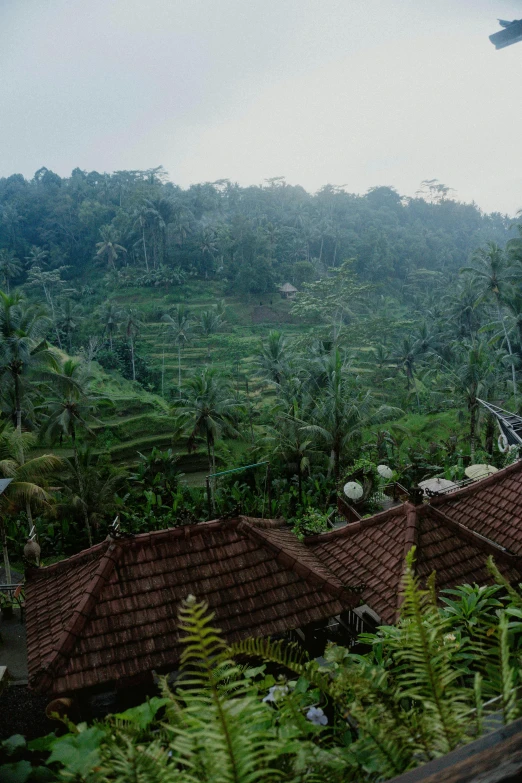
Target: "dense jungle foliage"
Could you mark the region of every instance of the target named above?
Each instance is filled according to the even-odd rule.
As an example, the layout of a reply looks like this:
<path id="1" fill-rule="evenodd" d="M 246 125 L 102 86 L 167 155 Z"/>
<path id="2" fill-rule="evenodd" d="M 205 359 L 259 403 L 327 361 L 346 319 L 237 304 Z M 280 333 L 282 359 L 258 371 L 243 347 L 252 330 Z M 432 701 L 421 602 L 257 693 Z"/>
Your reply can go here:
<path id="1" fill-rule="evenodd" d="M 414 550 L 409 553 L 401 617 L 396 627 L 382 627 L 360 639 L 368 652 L 358 653 L 333 644 L 328 647 L 323 660 L 309 660 L 297 647 L 267 640 L 247 640 L 228 647 L 214 627 L 206 606 L 190 596 L 180 609 L 179 624 L 185 643 L 180 672 L 172 685 L 162 678 L 161 693 L 142 704 L 89 726 L 64 720 L 60 737 L 54 733 L 28 743 L 18 734 L 0 744 L 0 776 L 5 783 L 61 780 L 94 783 L 137 781 L 144 783 L 194 783 L 251 783 L 255 780 L 280 780 L 294 783 L 317 780 L 370 782 L 384 780 L 438 757 L 519 717 L 522 705 L 519 698 L 522 595 L 503 580 L 492 561 L 488 564 L 498 583 L 488 587 L 465 585 L 442 594 L 438 603 L 431 583 L 422 590 L 413 572 Z"/>
<path id="2" fill-rule="evenodd" d="M 522 243 L 520 227 L 501 214 L 484 215 L 476 206 L 452 201 L 450 188 L 434 180 L 423 182 L 416 198 L 403 198 L 391 187 L 375 187 L 362 197 L 328 185 L 313 196 L 277 177 L 258 187 L 240 187 L 226 180 L 180 189 L 160 169 L 102 174 L 77 170 L 63 179 L 43 167 L 29 182 L 18 174 L 0 180 L 0 270 L 4 291 L 0 296 L 0 474 L 13 480 L 0 500 L 4 557 L 10 552 L 19 568 L 26 534 L 35 527 L 46 563 L 103 538 L 117 513 L 123 530 L 134 533 L 241 511 L 256 516 L 286 516 L 300 535 L 323 528 L 346 479 L 360 480 L 366 489 L 358 510 L 365 515 L 381 507 L 383 482 L 375 466 L 384 464 L 406 488 L 434 474 L 459 480 L 470 461 L 503 466 L 518 455 L 499 453 L 494 423 L 479 406 L 481 397 L 518 411 L 522 340 Z M 254 463 L 261 466 L 210 481 L 208 499 L 203 486 L 205 475 Z M 283 299 L 277 287 L 286 281 L 298 289 L 294 299 Z"/>
<path id="3" fill-rule="evenodd" d="M 467 262 L 472 251 L 486 241 L 506 242 L 509 220 L 500 214 L 485 215 L 475 206 L 451 201 L 451 190 L 435 180 L 423 182 L 417 198 L 403 198 L 391 187 L 374 187 L 364 196 L 352 195 L 343 188 L 328 185 L 312 196 L 299 186 L 289 186 L 282 177 L 269 180 L 263 186 L 241 187 L 227 180 L 193 185 L 185 191 L 169 181 L 161 168 L 148 171 L 122 171 L 107 175 L 75 169 L 69 178 L 63 178 L 42 167 L 29 182 L 18 174 L 0 180 L 0 249 L 4 251 L 5 282 L 22 283 L 32 268 L 37 267 L 41 273 L 30 276 L 37 287 L 42 273 L 59 270 L 64 280 L 92 284 L 93 269 L 119 271 L 117 278 L 122 284 L 177 285 L 188 276 L 224 279 L 228 291 L 256 295 L 273 292 L 275 283 L 289 281 L 296 286 L 318 279 L 350 257 L 355 259 L 354 270 L 361 281 L 387 284 L 397 292 L 417 270 L 454 274 Z M 15 267 L 5 267 L 5 258 L 17 257 Z"/>

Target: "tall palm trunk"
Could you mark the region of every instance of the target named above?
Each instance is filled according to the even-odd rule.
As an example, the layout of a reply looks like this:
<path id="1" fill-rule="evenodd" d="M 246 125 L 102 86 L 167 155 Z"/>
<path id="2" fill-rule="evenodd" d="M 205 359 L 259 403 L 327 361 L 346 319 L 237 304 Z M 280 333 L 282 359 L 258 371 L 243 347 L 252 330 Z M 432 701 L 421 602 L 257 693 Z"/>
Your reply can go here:
<path id="1" fill-rule="evenodd" d="M 20 382 L 18 374 L 14 374 L 14 379 L 15 408 L 16 424 L 16 429 L 20 435 L 22 431 L 22 418 L 21 403 Z"/>
<path id="2" fill-rule="evenodd" d="M 471 462 L 473 465 L 475 457 L 476 437 L 477 413 L 477 403 L 475 398 L 470 403 L 470 456 Z"/>
<path id="3" fill-rule="evenodd" d="M 517 400 L 517 390 L 515 368 L 511 344 L 508 333 L 506 327 L 504 319 L 501 312 L 500 303 L 498 296 L 497 297 L 497 309 L 499 320 L 501 321 L 508 350 L 509 355 L 511 359 L 512 382 L 513 388 L 513 392 L 516 403 Z"/>
<path id="4" fill-rule="evenodd" d="M 164 339 L 163 344 L 162 360 L 161 381 L 161 394 L 163 398 L 164 396 L 164 387 L 165 365 L 165 341 Z"/>
<path id="5" fill-rule="evenodd" d="M 31 506 L 30 501 L 28 498 L 25 503 L 26 509 L 26 513 L 28 524 L 28 532 L 30 536 L 32 534 L 33 520 Z M 20 446 L 19 459 L 20 465 L 25 465 L 25 455 L 22 442 L 20 440 Z M 17 431 L 21 436 L 21 408 L 17 412 Z M 15 382 L 15 399 L 16 397 L 16 392 L 17 386 Z M 17 406 L 19 406 L 19 399 L 17 402 Z"/>
<path id="6" fill-rule="evenodd" d="M 131 358 L 132 370 L 132 378 L 134 382 L 136 379 L 135 361 L 134 346 L 134 342 L 132 336 L 131 336 L 129 341 L 130 341 Z"/>
<path id="7" fill-rule="evenodd" d="M 215 512 L 215 477 L 213 476 L 216 472 L 215 467 L 215 454 L 213 442 L 210 434 L 207 430 L 207 451 L 209 467 L 209 475 L 213 475 L 209 482 L 212 511 Z"/>
<path id="8" fill-rule="evenodd" d="M 495 420 L 492 415 L 488 414 L 486 421 L 485 446 L 486 452 L 491 455 L 493 454 L 493 444 L 495 428 Z"/>
<path id="9" fill-rule="evenodd" d="M 179 340 L 178 341 L 178 383 L 179 397 L 181 400 L 181 344 Z"/>
<path id="10" fill-rule="evenodd" d="M 144 256 L 146 267 L 147 274 L 149 272 L 149 268 L 147 252 L 145 237 L 145 229 L 143 220 L 141 221 L 142 229 L 142 240 L 143 244 Z"/>
<path id="11" fill-rule="evenodd" d="M 89 544 L 90 548 L 93 545 L 92 534 L 86 505 L 82 472 L 81 471 L 76 443 L 75 429 L 73 428 L 71 434 L 73 446 L 74 460 L 78 478 L 78 482 L 80 493 L 80 497 L 84 522 L 88 537 Z"/>

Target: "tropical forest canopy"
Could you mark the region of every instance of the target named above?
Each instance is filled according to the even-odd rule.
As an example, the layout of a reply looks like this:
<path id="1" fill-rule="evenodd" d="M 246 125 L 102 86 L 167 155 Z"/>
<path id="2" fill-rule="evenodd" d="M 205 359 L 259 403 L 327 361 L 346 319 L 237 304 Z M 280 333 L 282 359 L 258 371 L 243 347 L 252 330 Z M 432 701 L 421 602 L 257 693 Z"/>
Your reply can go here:
<path id="1" fill-rule="evenodd" d="M 383 461 L 407 488 L 434 474 L 458 480 L 471 460 L 501 465 L 517 456 L 498 452 L 494 421 L 483 414 L 479 397 L 517 409 L 522 343 L 521 230 L 506 215 L 482 213 L 475 205 L 455 202 L 450 188 L 434 179 L 422 182 L 416 198 L 404 198 L 391 187 L 375 187 L 361 197 L 329 184 L 313 195 L 276 177 L 260 186 L 242 187 L 227 180 L 179 188 L 160 169 L 102 174 L 76 169 L 65 179 L 42 167 L 29 182 L 17 174 L 0 180 L 0 382 L 2 473 L 15 479 L 3 498 L 7 538 L 19 558 L 27 526 L 34 524 L 48 554 L 60 557 L 102 537 L 116 512 L 129 532 L 188 523 L 222 513 L 280 514 L 293 522 L 299 535 L 322 528 L 346 479 L 364 475 L 363 514 L 378 509 L 382 481 L 375 467 Z M 209 498 L 204 491 L 204 475 L 268 460 L 271 468 L 237 473 L 211 483 Z M 278 288 L 286 282 L 298 290 L 292 299 L 282 298 Z"/>
<path id="2" fill-rule="evenodd" d="M 451 190 L 435 180 L 423 182 L 416 198 L 403 198 L 391 187 L 374 187 L 364 197 L 349 193 L 346 188 L 327 185 L 313 196 L 299 186 L 287 185 L 283 177 L 271 179 L 261 186 L 242 187 L 227 180 L 193 185 L 185 191 L 168 180 L 162 168 L 146 171 L 124 171 L 107 174 L 75 170 L 65 179 L 42 167 L 29 182 L 19 174 L 0 179 L 0 203 L 2 207 L 0 247 L 24 260 L 35 246 L 46 252 L 46 266 L 53 270 L 65 266 L 64 279 L 77 280 L 93 274 L 99 242 L 113 242 L 112 252 L 103 253 L 108 268 L 126 268 L 142 276 L 185 275 L 225 280 L 229 291 L 257 294 L 271 291 L 276 283 L 289 281 L 297 285 L 315 280 L 347 258 L 356 258 L 354 269 L 361 280 L 382 283 L 387 279 L 397 291 L 413 272 L 424 269 L 451 275 L 464 265 L 475 248 L 490 240 L 503 244 L 509 236 L 509 218 L 498 213 L 485 215 L 476 206 L 451 201 Z M 14 282 L 23 282 L 27 276 L 21 270 Z"/>

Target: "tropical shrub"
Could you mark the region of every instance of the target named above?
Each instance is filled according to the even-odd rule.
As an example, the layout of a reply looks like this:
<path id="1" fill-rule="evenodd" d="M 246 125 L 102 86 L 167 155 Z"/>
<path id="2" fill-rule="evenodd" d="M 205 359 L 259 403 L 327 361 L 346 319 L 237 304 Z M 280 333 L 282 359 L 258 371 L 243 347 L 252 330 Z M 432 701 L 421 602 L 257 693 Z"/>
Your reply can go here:
<path id="1" fill-rule="evenodd" d="M 54 734 L 27 744 L 18 734 L 0 745 L 0 779 L 10 781 L 64 780 L 103 783 L 136 780 L 146 783 L 249 783 L 274 780 L 301 783 L 318 779 L 367 783 L 386 779 L 438 757 L 486 732 L 485 715 L 496 712 L 496 722 L 509 723 L 521 713 L 522 704 L 517 697 L 520 662 L 516 651 L 522 628 L 522 596 L 502 579 L 491 560 L 489 565 L 499 582 L 494 588 L 465 586 L 449 593 L 440 610 L 433 587 L 433 577 L 423 589 L 413 571 L 414 549 L 408 557 L 401 617 L 396 627 L 386 626 L 361 638 L 370 651 L 362 656 L 336 644 L 328 646 L 323 660 L 310 660 L 302 650 L 281 640 L 250 639 L 228 646 L 214 627 L 207 606 L 190 596 L 179 609 L 179 625 L 185 645 L 179 675 L 172 687 L 162 678 L 160 696 L 92 725 L 66 723 L 69 732 L 58 739 Z"/>

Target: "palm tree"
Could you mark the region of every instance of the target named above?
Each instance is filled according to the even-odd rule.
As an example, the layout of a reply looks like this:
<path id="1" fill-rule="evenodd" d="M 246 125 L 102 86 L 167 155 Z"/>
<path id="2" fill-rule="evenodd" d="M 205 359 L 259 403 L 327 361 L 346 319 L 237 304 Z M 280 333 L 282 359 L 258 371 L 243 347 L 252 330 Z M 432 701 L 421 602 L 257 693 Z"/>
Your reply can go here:
<path id="1" fill-rule="evenodd" d="M 206 261 L 208 260 L 210 268 L 212 268 L 212 264 L 215 254 L 219 251 L 216 242 L 215 232 L 210 228 L 206 227 L 203 230 L 198 239 L 198 246 L 202 259 L 201 266 L 205 272 L 205 277 L 209 276 Z"/>
<path id="2" fill-rule="evenodd" d="M 175 232 L 178 236 L 178 242 L 181 248 L 183 249 L 186 238 L 191 233 L 194 216 L 190 210 L 183 206 L 179 205 L 175 211 L 173 222 Z"/>
<path id="3" fill-rule="evenodd" d="M 6 515 L 22 509 L 26 511 L 28 523 L 28 531 L 30 534 L 33 526 L 31 505 L 46 509 L 51 503 L 51 498 L 45 488 L 45 479 L 61 468 L 62 462 L 56 455 L 47 454 L 29 459 L 25 458 L 26 453 L 35 443 L 35 436 L 29 433 L 21 433 L 14 429 L 12 424 L 3 422 L 0 433 L 0 475 L 4 478 L 10 478 L 11 482 L 0 497 L 0 536 L 2 540 L 3 552 L 7 583 L 11 581 L 9 559 L 7 545 L 7 532 Z"/>
<path id="4" fill-rule="evenodd" d="M 104 334 L 107 334 L 109 339 L 110 351 L 113 352 L 113 338 L 118 329 L 122 319 L 122 314 L 114 304 L 110 302 L 106 302 L 102 307 L 100 311 L 100 319 L 103 325 Z"/>
<path id="5" fill-rule="evenodd" d="M 143 322 L 138 318 L 136 311 L 131 309 L 128 312 L 125 318 L 124 327 L 126 336 L 129 342 L 131 354 L 132 370 L 132 378 L 134 382 L 136 380 L 135 357 L 135 340 L 139 333 L 140 328 L 143 326 Z"/>
<path id="6" fill-rule="evenodd" d="M 349 443 L 360 437 L 363 429 L 402 413 L 399 409 L 384 405 L 374 410 L 373 400 L 369 391 L 363 392 L 359 390 L 357 379 L 352 373 L 350 366 L 342 357 L 338 348 L 334 347 L 324 363 L 325 382 L 323 388 L 319 390 L 313 415 L 316 423 L 303 426 L 303 432 L 316 436 L 325 443 L 330 450 L 330 464 L 329 471 L 333 470 L 335 481 L 339 479 L 341 458 Z"/>
<path id="7" fill-rule="evenodd" d="M 72 443 L 74 463 L 78 476 L 80 498 L 83 498 L 83 491 L 77 443 L 77 434 L 79 429 L 92 434 L 87 421 L 93 418 L 98 403 L 105 398 L 95 397 L 89 393 L 88 387 L 90 380 L 81 361 L 68 358 L 63 363 L 56 371 L 45 374 L 50 385 L 52 397 L 45 404 L 48 415 L 41 428 L 41 436 L 49 435 L 52 441 L 65 436 L 71 438 Z M 84 522 L 90 545 L 92 545 L 92 535 L 87 510 L 84 504 Z"/>
<path id="8" fill-rule="evenodd" d="M 134 224 L 135 228 L 139 228 L 141 235 L 141 241 L 143 250 L 145 265 L 147 273 L 149 272 L 149 268 L 145 230 L 147 222 L 146 217 L 146 211 L 143 206 L 135 211 L 134 216 Z M 140 243 L 137 241 L 136 246 Z"/>
<path id="9" fill-rule="evenodd" d="M 520 347 L 522 348 L 522 293 L 515 289 L 511 294 L 506 297 L 505 303 L 509 313 L 509 320 L 511 320 L 511 328 L 507 331 L 514 331 Z"/>
<path id="10" fill-rule="evenodd" d="M 101 242 L 96 243 L 97 252 L 95 257 L 105 258 L 108 264 L 112 269 L 116 269 L 115 263 L 118 257 L 123 253 L 127 253 L 126 248 L 119 244 L 120 237 L 114 226 L 109 225 L 105 225 L 100 228 L 99 232 L 102 238 Z"/>
<path id="11" fill-rule="evenodd" d="M 482 322 L 483 302 L 477 301 L 477 293 L 474 281 L 470 276 L 460 280 L 455 290 L 442 298 L 448 328 L 452 336 L 467 340 L 475 339 Z M 455 323 L 458 327 L 455 335 Z"/>
<path id="12" fill-rule="evenodd" d="M 298 501 L 301 506 L 303 502 L 302 483 L 305 472 L 310 469 L 310 457 L 316 451 L 313 445 L 313 439 L 305 433 L 306 424 L 305 420 L 307 413 L 300 408 L 299 400 L 294 396 L 289 413 L 282 408 L 276 416 L 275 427 L 269 427 L 264 442 L 274 456 L 279 457 L 290 470 L 295 471 L 298 481 Z"/>
<path id="13" fill-rule="evenodd" d="M 186 381 L 183 395 L 174 407 L 175 411 L 181 413 L 190 424 L 191 429 L 188 441 L 189 452 L 194 450 L 197 437 L 202 437 L 206 440 L 207 449 L 209 473 L 215 473 L 215 443 L 225 429 L 232 434 L 238 434 L 235 425 L 237 415 L 241 407 L 233 394 L 232 388 L 227 380 L 213 368 L 205 367 Z"/>
<path id="14" fill-rule="evenodd" d="M 267 343 L 262 343 L 255 361 L 258 367 L 258 372 L 262 377 L 279 385 L 282 383 L 284 377 L 288 370 L 289 354 L 289 350 L 288 343 L 284 335 L 280 331 L 273 330 L 269 332 Z"/>
<path id="15" fill-rule="evenodd" d="M 517 389 L 515 367 L 511 343 L 507 330 L 504 316 L 502 312 L 502 305 L 507 297 L 511 294 L 516 273 L 510 265 L 504 251 L 495 242 L 488 242 L 484 248 L 479 248 L 473 255 L 473 265 L 462 269 L 462 272 L 470 273 L 479 294 L 479 300 L 492 299 L 495 303 L 499 322 L 502 327 L 511 362 L 513 394 L 516 402 L 517 396 Z"/>
<path id="16" fill-rule="evenodd" d="M 20 261 L 15 257 L 13 252 L 4 249 L 0 251 L 0 274 L 2 275 L 8 294 L 10 291 L 10 281 L 22 272 L 22 267 Z"/>
<path id="17" fill-rule="evenodd" d="M 29 251 L 29 255 L 24 257 L 27 263 L 27 267 L 31 268 L 36 266 L 41 268 L 47 266 L 47 260 L 49 253 L 41 248 L 33 245 Z"/>
<path id="18" fill-rule="evenodd" d="M 222 319 L 217 311 L 215 307 L 214 308 L 203 311 L 199 314 L 198 323 L 198 327 L 202 334 L 206 336 L 207 340 L 207 357 L 210 361 L 210 347 L 209 340 L 210 336 L 216 333 L 222 327 Z"/>
<path id="19" fill-rule="evenodd" d="M 75 460 L 65 459 L 62 473 L 63 487 L 62 491 L 64 498 L 57 506 L 57 513 L 61 516 L 69 516 L 72 510 L 83 521 L 91 542 L 90 531 L 98 528 L 101 521 L 105 518 L 112 516 L 120 507 L 117 501 L 116 494 L 125 480 L 125 471 L 109 469 L 96 458 L 89 449 L 78 449 Z"/>
<path id="20" fill-rule="evenodd" d="M 474 343 L 461 346 L 457 351 L 454 367 L 447 366 L 453 386 L 464 399 L 470 415 L 469 428 L 469 437 L 471 461 L 474 462 L 479 416 L 479 407 L 478 398 L 489 398 L 498 380 L 498 366 L 496 358 L 484 341 L 475 341 Z"/>
<path id="21" fill-rule="evenodd" d="M 67 338 L 68 349 L 70 354 L 72 351 L 72 335 L 81 319 L 81 315 L 78 306 L 73 303 L 68 297 L 63 302 L 60 320 L 60 325 Z"/>
<path id="22" fill-rule="evenodd" d="M 47 271 L 42 270 L 39 266 L 33 266 L 28 274 L 27 285 L 33 287 L 41 287 L 47 302 L 50 308 L 52 317 L 52 321 L 55 328 L 58 344 L 61 349 L 62 346 L 59 331 L 56 322 L 56 318 L 53 294 L 53 290 L 62 288 L 66 283 L 61 279 L 61 274 L 64 267 Z"/>
<path id="23" fill-rule="evenodd" d="M 184 304 L 178 304 L 175 308 L 172 315 L 166 314 L 162 317 L 162 321 L 168 326 L 172 334 L 178 349 L 178 382 L 179 396 L 181 399 L 181 349 L 189 342 L 191 335 L 193 322 L 191 318 L 188 310 Z"/>
<path id="24" fill-rule="evenodd" d="M 21 293 L 10 295 L 0 291 L 0 377 L 7 376 L 12 384 L 14 399 L 14 409 L 17 431 L 22 432 L 22 399 L 25 391 L 28 387 L 28 376 L 32 370 L 43 367 L 56 366 L 56 360 L 44 339 L 51 321 L 40 306 L 26 305 Z"/>

